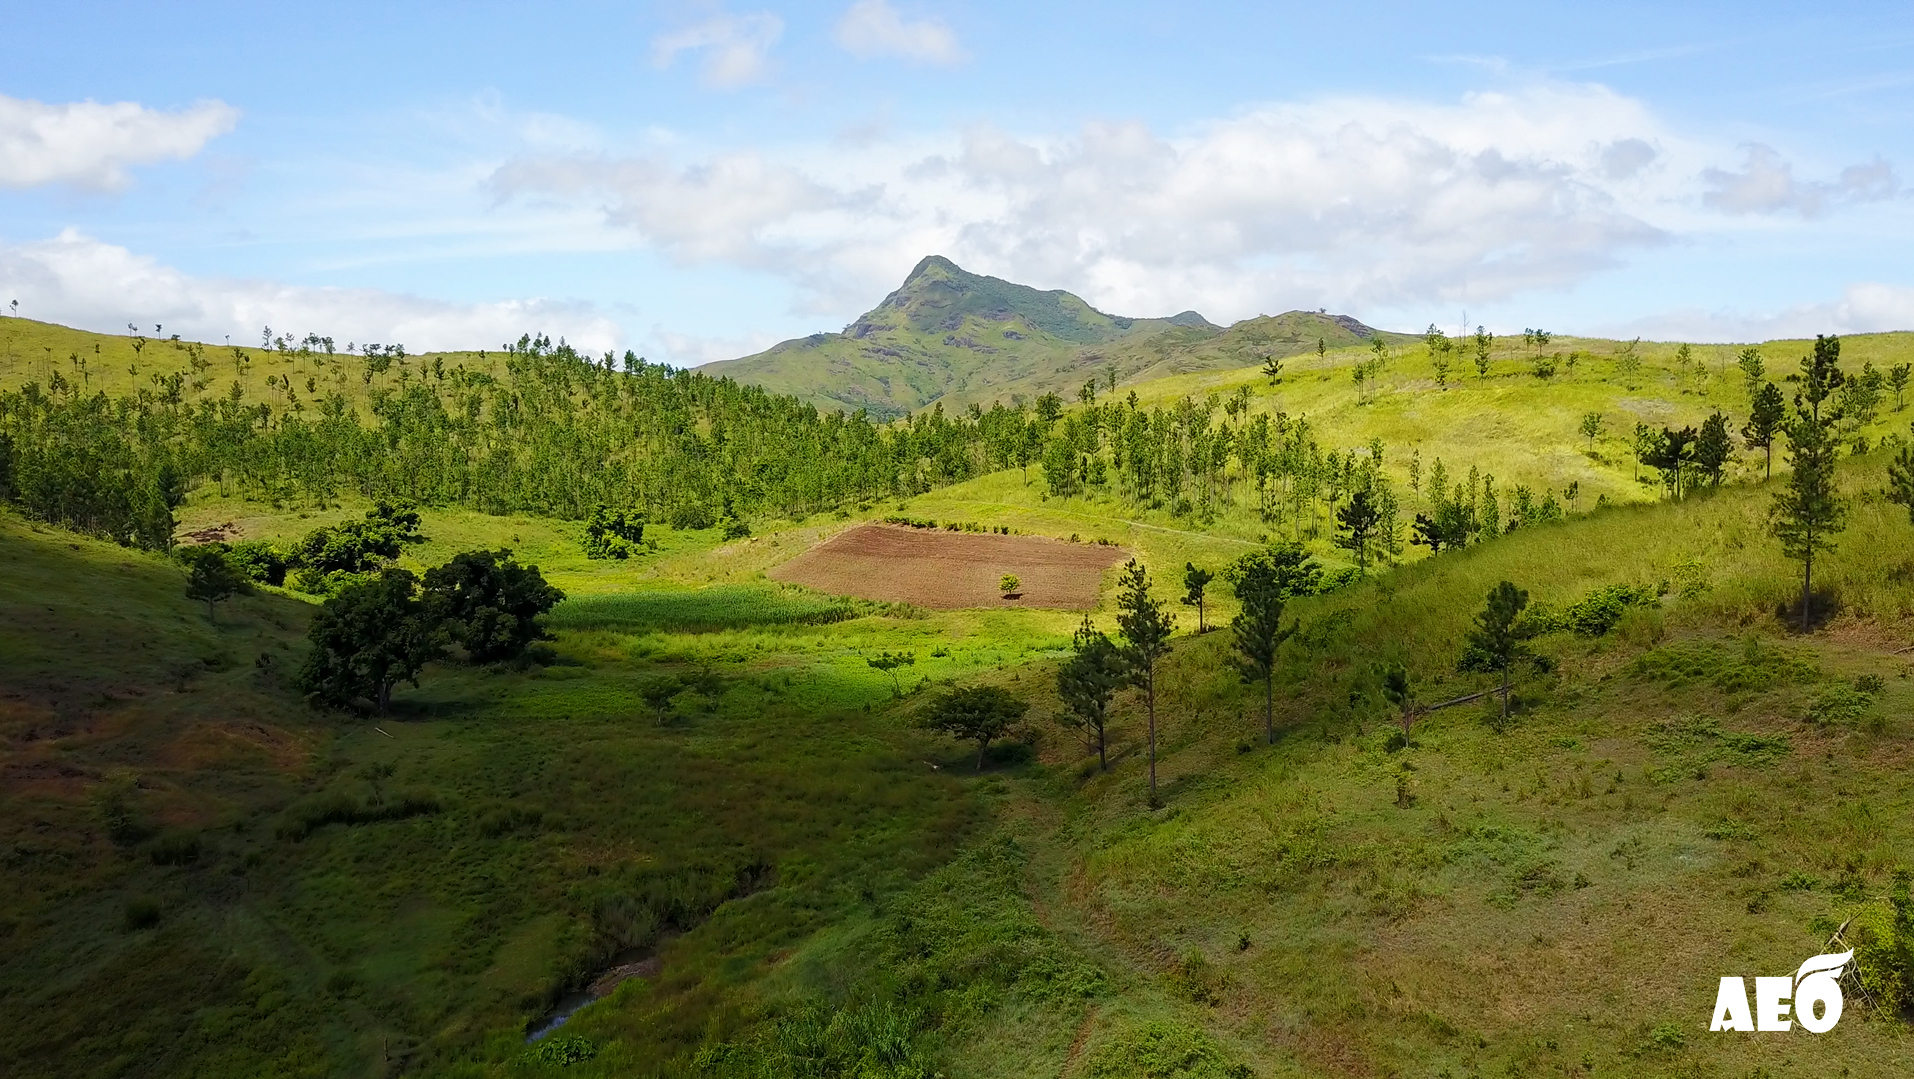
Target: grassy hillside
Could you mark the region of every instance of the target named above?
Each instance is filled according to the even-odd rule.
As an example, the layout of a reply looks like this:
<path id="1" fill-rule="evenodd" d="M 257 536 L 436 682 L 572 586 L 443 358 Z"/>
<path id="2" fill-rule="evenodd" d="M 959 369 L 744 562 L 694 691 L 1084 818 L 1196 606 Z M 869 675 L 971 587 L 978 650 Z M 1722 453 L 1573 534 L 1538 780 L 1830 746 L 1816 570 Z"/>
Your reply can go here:
<path id="1" fill-rule="evenodd" d="M 1179 582 L 1186 561 L 1214 569 L 1300 524 L 1256 514 L 1250 476 L 1233 464 L 1213 518 L 1091 495 L 1051 496 L 1040 463 L 784 518 L 762 509 L 743 538 L 653 521 L 634 560 L 586 560 L 581 522 L 432 505 L 401 564 L 418 571 L 471 548 L 510 547 L 572 596 L 551 614 L 557 662 L 497 668 L 434 664 L 383 719 L 311 711 L 291 690 L 312 601 L 272 588 L 225 606 L 211 625 L 173 561 L 0 515 L 0 1054 L 9 1075 L 1004 1076 L 1759 1075 L 1806 1068 L 1808 1042 L 1707 1032 L 1717 978 L 1788 973 L 1848 919 L 1891 942 L 1909 843 L 1914 524 L 1879 492 L 1908 412 L 1885 400 L 1874 423 L 1843 434 L 1848 527 L 1816 572 L 1841 611 L 1812 636 L 1777 623 L 1799 580 L 1766 531 L 1774 480 L 1744 451 L 1723 485 L 1671 502 L 1633 476 L 1633 424 L 1694 425 L 1716 407 L 1745 420 L 1747 395 L 1733 352 L 1555 339 L 1547 378 L 1520 340 L 1497 343 L 1485 375 L 1461 355 L 1442 384 L 1419 338 L 1315 349 L 1306 324 L 1274 319 L 1215 331 L 1184 325 L 1082 345 L 1141 357 L 1174 334 L 1191 334 L 1127 387 L 1144 407 L 1246 400 L 1230 423 L 1276 412 L 1308 420 L 1325 449 L 1383 444 L 1385 470 L 1414 508 L 1408 461 L 1578 496 L 1568 518 L 1393 567 L 1290 607 L 1301 629 L 1282 654 L 1277 744 L 1260 741 L 1260 696 L 1228 664 L 1229 633 L 1197 634 Z M 1107 775 L 1056 720 L 1055 672 L 1079 615 L 1028 609 L 924 611 L 783 587 L 764 573 L 843 528 L 894 514 L 1127 547 L 1148 565 L 1180 626 L 1158 686 L 1160 805 L 1147 801 L 1142 702 L 1119 697 Z M 1400 746 L 1374 665 L 1402 662 L 1425 702 L 1473 693 L 1489 680 L 1456 664 L 1470 618 L 1500 579 L 1558 611 L 1601 585 L 1638 585 L 1659 597 L 1599 637 L 1552 631 L 1532 642 L 1548 662 L 1519 679 L 1512 724 L 1481 703 L 1435 712 Z M 244 502 L 204 481 L 178 510 L 180 535 L 287 541 L 368 508 L 349 490 Z M 973 772 L 974 749 L 920 728 L 926 703 L 946 685 L 999 684 L 1032 704 L 1026 727 Z M 432 356 L 387 367 L 291 347 L 233 365 L 247 395 L 307 398 L 304 377 L 370 390 L 433 374 Z M 1914 1048 L 1908 1024 L 1852 996 L 1839 1032 L 1813 1041 L 1813 1069 L 1892 1075 Z M 150 377 L 177 369 L 210 380 L 183 343 L 107 339 L 9 318 L 6 381 L 48 380 L 25 349 L 124 348 Z M 618 968 L 635 975 L 540 1044 L 523 1035 L 567 994 Z M 1113 328 L 1054 294 L 1015 314 L 1082 337 Z M 1907 362 L 1914 334 L 1846 338 L 1844 368 Z M 1782 387 L 1806 341 L 1762 346 Z M 1010 301 L 950 295 L 959 319 L 984 319 Z M 884 651 L 913 657 L 897 687 L 868 661 Z M 65 377 L 106 380 L 104 366 L 41 359 Z M 1271 382 L 1256 350 L 1301 345 Z M 1111 573 L 1094 623 L 1115 630 Z M 660 704 L 647 695 L 667 676 L 683 688 Z M 897 324 L 936 315 L 902 299 Z M 1236 612 L 1214 586 L 1211 624 Z M 1311 549 L 1339 563 L 1325 526 Z M 482 371 L 496 354 L 447 358 Z"/>
<path id="2" fill-rule="evenodd" d="M 1320 339 L 1335 347 L 1365 339 L 1373 332 L 1352 319 L 1299 312 L 1241 323 L 1225 332 L 1191 311 L 1168 318 L 1135 319 L 1104 315 L 1065 291 L 1046 292 L 965 271 L 941 256 L 924 259 L 899 289 L 839 334 L 820 334 L 781 343 L 758 355 L 707 365 L 702 370 L 800 397 L 824 409 L 863 409 L 884 418 L 940 402 L 948 409 L 1057 392 L 1070 399 L 1087 379 L 1129 381 L 1176 372 L 1261 362 L 1263 355 L 1285 356 L 1315 349 Z"/>
<path id="3" fill-rule="evenodd" d="M 1286 653 L 1278 745 L 1260 746 L 1255 700 L 1224 663 L 1227 633 L 1182 637 L 1165 669 L 1159 716 L 1165 808 L 1145 803 L 1139 704 L 1120 706 L 1111 773 L 1099 776 L 1052 717 L 1051 670 L 1072 618 L 1063 612 L 858 610 L 849 622 L 806 623 L 816 601 L 761 581 L 760 571 L 849 520 L 779 525 L 747 541 L 656 528 L 657 555 L 617 566 L 581 559 L 574 524 L 429 510 L 415 566 L 473 545 L 512 544 L 580 598 L 555 612 L 560 664 L 517 672 L 432 668 L 383 723 L 309 713 L 284 688 L 308 606 L 273 592 L 237 602 L 210 626 L 170 563 L 0 517 L 4 648 L 7 899 L 0 1005 L 17 1074 L 544 1074 L 517 1034 L 562 988 L 611 961 L 609 939 L 663 962 L 564 1028 L 596 1052 L 566 1075 L 727 1074 L 692 1061 L 775 1059 L 813 1001 L 843 1002 L 868 1038 L 888 1021 L 920 1059 L 956 1076 L 1119 1075 L 1136 1059 L 1181 1058 L 1189 1075 L 1496 1074 L 1735 1074 L 1787 1066 L 1788 1046 L 1704 1033 L 1716 977 L 1791 970 L 1836 922 L 1885 896 L 1908 844 L 1908 660 L 1891 655 L 1914 629 L 1914 568 L 1904 510 L 1866 495 L 1881 482 L 1879 454 L 1846 466 L 1854 517 L 1823 573 L 1847 605 L 1832 630 L 1812 640 L 1781 633 L 1772 616 L 1794 579 L 1764 534 L 1765 491 L 1745 485 L 1675 503 L 1617 507 L 1395 571 L 1295 607 L 1305 629 Z M 1453 672 L 1459 634 L 1490 583 L 1507 577 L 1558 606 L 1601 584 L 1679 582 L 1606 638 L 1544 637 L 1555 671 L 1523 680 L 1513 727 L 1497 732 L 1477 706 L 1437 713 L 1397 752 L 1367 671 L 1377 658 L 1405 661 L 1431 701 L 1474 689 L 1481 677 Z M 973 779 L 960 746 L 913 729 L 920 696 L 897 701 L 864 657 L 891 648 L 917 654 L 916 678 L 998 681 L 1033 700 L 1034 757 L 1014 746 Z M 1908 1052 L 1905 1027 L 1855 1009 L 1818 1058 L 1874 1075 Z M 1159 571 L 1244 550 L 1229 538 L 1104 521 Z M 202 497 L 184 524 L 285 538 L 332 517 Z M 1059 534 L 1079 519 L 1013 483 L 985 521 Z M 662 671 L 705 682 L 658 719 L 638 691 Z M 669 928 L 620 928 L 614 912 L 664 896 Z"/>

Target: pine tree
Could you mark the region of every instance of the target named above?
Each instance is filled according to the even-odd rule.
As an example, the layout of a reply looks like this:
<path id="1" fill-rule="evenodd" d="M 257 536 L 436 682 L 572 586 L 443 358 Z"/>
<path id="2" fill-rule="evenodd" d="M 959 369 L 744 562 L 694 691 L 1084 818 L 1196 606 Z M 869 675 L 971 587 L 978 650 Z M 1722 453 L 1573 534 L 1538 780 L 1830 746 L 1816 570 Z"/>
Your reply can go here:
<path id="1" fill-rule="evenodd" d="M 1760 447 L 1764 452 L 1764 478 L 1772 478 L 1772 452 L 1774 436 L 1781 430 L 1785 416 L 1785 402 L 1781 391 L 1771 382 L 1764 382 L 1753 392 L 1751 416 L 1741 432 L 1744 442 L 1751 448 Z"/>
<path id="2" fill-rule="evenodd" d="M 1902 505 L 1908 510 L 1910 523 L 1914 525 L 1914 446 L 1904 446 L 1898 450 L 1895 458 L 1888 463 L 1889 482 L 1885 495 L 1888 500 Z M 1914 424 L 1910 424 L 1910 433 L 1914 433 Z"/>
<path id="3" fill-rule="evenodd" d="M 1475 628 L 1467 634 L 1464 661 L 1466 668 L 1500 672 L 1501 719 L 1506 722 L 1508 716 L 1511 672 L 1514 661 L 1525 654 L 1516 620 L 1528 602 L 1528 593 L 1503 580 L 1488 594 L 1484 609 L 1477 614 Z"/>
<path id="4" fill-rule="evenodd" d="M 1795 415 L 1784 429 L 1789 441 L 1791 474 L 1786 488 L 1774 496 L 1770 529 L 1780 542 L 1785 556 L 1803 563 L 1801 614 L 1803 633 L 1812 629 L 1812 571 L 1816 554 L 1834 549 L 1834 538 L 1845 526 L 1845 507 L 1835 488 L 1836 449 L 1832 429 L 1839 414 L 1825 403 L 1843 381 L 1838 365 L 1839 338 L 1817 336 L 1812 356 L 1802 359 L 1802 387 L 1795 398 Z"/>
<path id="5" fill-rule="evenodd" d="M 1143 690 L 1148 718 L 1149 788 L 1151 805 L 1157 803 L 1155 688 L 1156 665 L 1169 651 L 1168 642 L 1174 628 L 1174 616 L 1150 595 L 1150 584 L 1145 567 L 1134 558 L 1127 562 L 1119 583 L 1118 622 L 1124 642 L 1123 652 L 1131 684 Z"/>
<path id="6" fill-rule="evenodd" d="M 1366 559 L 1380 515 L 1370 489 L 1362 486 L 1353 492 L 1348 502 L 1337 511 L 1339 532 L 1335 539 L 1336 545 L 1351 552 L 1357 557 L 1360 570 L 1366 574 Z"/>
<path id="7" fill-rule="evenodd" d="M 1126 671 L 1122 655 L 1107 635 L 1095 629 L 1087 615 L 1072 638 L 1072 656 L 1059 667 L 1057 678 L 1059 696 L 1065 706 L 1069 725 L 1083 732 L 1086 748 L 1093 739 L 1099 762 L 1099 770 L 1107 771 L 1106 737 L 1110 702 L 1115 693 L 1126 681 Z"/>
<path id="8" fill-rule="evenodd" d="M 1288 544 L 1246 554 L 1231 567 L 1229 579 L 1242 607 L 1231 626 L 1235 662 L 1244 683 L 1262 682 L 1265 690 L 1265 721 L 1267 741 L 1273 745 L 1273 678 L 1276 656 L 1283 643 L 1297 632 L 1297 623 L 1281 624 L 1287 599 L 1315 592 L 1321 572 L 1299 544 Z"/>
<path id="9" fill-rule="evenodd" d="M 1204 621 L 1204 610 L 1206 587 L 1215 578 L 1213 573 L 1195 566 L 1193 563 L 1186 563 L 1184 574 L 1185 593 L 1181 603 L 1197 607 L 1199 617 L 1198 635 L 1206 632 Z"/>
<path id="10" fill-rule="evenodd" d="M 1696 468 L 1709 477 L 1711 485 L 1718 486 L 1721 482 L 1723 471 L 1733 452 L 1733 444 L 1727 428 L 1727 417 L 1717 409 L 1705 420 L 1695 443 L 1693 459 Z"/>

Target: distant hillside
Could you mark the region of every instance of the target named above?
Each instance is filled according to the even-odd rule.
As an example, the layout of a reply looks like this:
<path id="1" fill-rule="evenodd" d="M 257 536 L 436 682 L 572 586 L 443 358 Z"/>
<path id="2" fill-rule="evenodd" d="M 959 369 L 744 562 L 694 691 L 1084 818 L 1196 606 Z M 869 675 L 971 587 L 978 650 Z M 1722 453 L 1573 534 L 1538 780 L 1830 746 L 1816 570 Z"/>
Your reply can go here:
<path id="1" fill-rule="evenodd" d="M 1378 332 L 1350 317 L 1301 312 L 1248 320 L 1224 331 L 1193 310 L 1165 318 L 1129 318 L 1104 314 L 1068 291 L 1042 290 L 966 271 L 942 256 L 928 256 L 915 267 L 902 286 L 840 333 L 820 334 L 784 342 L 755 355 L 708 365 L 702 370 L 796 396 L 825 409 L 865 409 L 874 416 L 891 416 L 943 402 L 947 408 L 1056 391 L 1070 395 L 1090 377 L 1106 378 L 1112 369 L 1120 381 L 1259 363 L 1268 355 L 1286 356 L 1314 349 L 1320 339 L 1333 348 L 1365 341 Z"/>

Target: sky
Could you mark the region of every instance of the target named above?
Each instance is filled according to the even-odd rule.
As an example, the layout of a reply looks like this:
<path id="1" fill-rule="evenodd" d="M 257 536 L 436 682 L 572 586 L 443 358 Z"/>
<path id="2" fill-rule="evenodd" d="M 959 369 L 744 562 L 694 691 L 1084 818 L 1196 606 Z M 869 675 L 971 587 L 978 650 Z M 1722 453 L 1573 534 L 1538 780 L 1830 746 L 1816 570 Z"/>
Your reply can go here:
<path id="1" fill-rule="evenodd" d="M 1317 307 L 1401 331 L 1430 325 L 1711 342 L 1914 328 L 1914 12 L 1904 4 L 1055 4 L 898 0 L 819 3 L 99 4 L 70 0 L 9 10 L 0 78 L 0 305 L 23 316 L 108 331 L 151 326 L 203 340 L 258 344 L 268 331 L 429 348 L 494 348 L 526 331 L 684 366 L 751 353 L 787 337 L 838 329 L 881 300 L 928 253 L 1030 286 L 1071 289 L 1105 312 L 1140 317 L 1195 309 L 1216 322 Z"/>

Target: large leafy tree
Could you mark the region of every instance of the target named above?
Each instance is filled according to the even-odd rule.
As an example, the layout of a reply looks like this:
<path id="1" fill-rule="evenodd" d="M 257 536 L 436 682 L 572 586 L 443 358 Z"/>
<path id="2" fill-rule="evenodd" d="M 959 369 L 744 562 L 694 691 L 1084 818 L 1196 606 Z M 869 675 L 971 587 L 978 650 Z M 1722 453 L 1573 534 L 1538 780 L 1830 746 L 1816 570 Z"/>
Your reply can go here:
<path id="1" fill-rule="evenodd" d="M 1240 676 L 1247 683 L 1261 682 L 1264 689 L 1266 740 L 1273 745 L 1273 678 L 1279 648 L 1297 631 L 1297 623 L 1282 624 L 1287 599 L 1315 592 L 1320 580 L 1320 569 L 1299 544 L 1286 544 L 1245 554 L 1231 568 L 1229 579 L 1242 607 L 1231 625 L 1233 657 Z"/>
<path id="2" fill-rule="evenodd" d="M 313 618 L 309 635 L 312 647 L 295 685 L 316 702 L 343 708 L 362 698 L 369 700 L 380 715 L 389 709 L 392 687 L 404 680 L 416 685 L 423 666 L 444 654 L 444 633 L 418 592 L 418 579 L 406 569 L 387 568 L 373 579 L 349 584 L 327 602 Z"/>
<path id="3" fill-rule="evenodd" d="M 1174 628 L 1174 615 L 1150 595 L 1150 580 L 1142 563 L 1132 558 L 1126 564 L 1121 578 L 1117 617 L 1123 641 L 1123 655 L 1130 682 L 1144 692 L 1148 722 L 1149 788 L 1152 805 L 1157 799 L 1156 762 L 1155 677 L 1157 664 L 1169 651 L 1169 640 Z"/>
<path id="4" fill-rule="evenodd" d="M 1028 704 L 1001 687 L 987 685 L 955 689 L 941 696 L 933 702 L 923 720 L 924 727 L 941 731 L 959 739 L 978 742 L 977 770 L 981 771 L 989 743 L 1004 735 L 1027 712 Z"/>
<path id="5" fill-rule="evenodd" d="M 1802 359 L 1802 382 L 1795 399 L 1795 414 L 1786 426 L 1791 473 L 1787 486 L 1775 495 L 1771 510 L 1771 531 L 1780 542 L 1785 556 L 1802 563 L 1801 621 L 1804 633 L 1812 628 L 1812 573 L 1817 554 L 1834 549 L 1836 535 L 1845 528 L 1845 505 L 1836 490 L 1835 465 L 1837 454 L 1833 428 L 1840 415 L 1827 400 L 1844 381 L 1838 366 L 1839 338 L 1817 336 L 1812 355 Z"/>
<path id="6" fill-rule="evenodd" d="M 1059 668 L 1057 676 L 1058 693 L 1066 709 L 1065 723 L 1080 732 L 1087 747 L 1094 742 L 1101 770 L 1107 770 L 1106 738 L 1110 704 L 1114 695 L 1127 681 L 1127 669 L 1119 649 L 1107 635 L 1095 629 L 1086 615 L 1073 637 L 1071 656 Z"/>
<path id="7" fill-rule="evenodd" d="M 534 642 L 549 638 L 539 619 L 565 597 L 562 591 L 546 582 L 536 566 L 526 566 L 512 559 L 510 549 L 462 552 L 424 575 L 424 591 L 432 615 L 442 623 L 452 641 L 463 647 L 472 661 L 481 663 L 511 660 L 522 656 Z"/>

